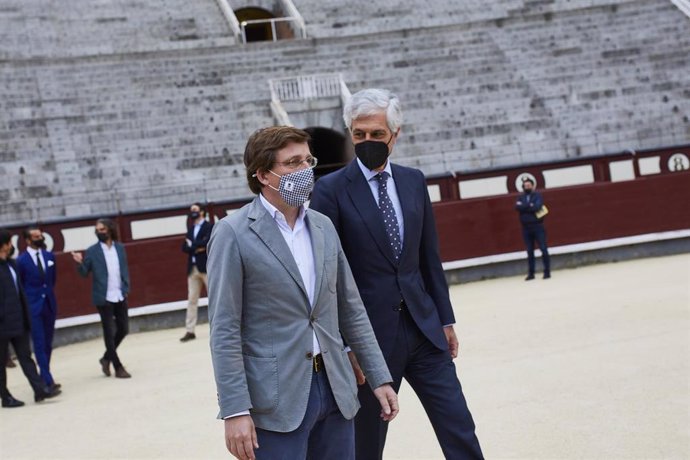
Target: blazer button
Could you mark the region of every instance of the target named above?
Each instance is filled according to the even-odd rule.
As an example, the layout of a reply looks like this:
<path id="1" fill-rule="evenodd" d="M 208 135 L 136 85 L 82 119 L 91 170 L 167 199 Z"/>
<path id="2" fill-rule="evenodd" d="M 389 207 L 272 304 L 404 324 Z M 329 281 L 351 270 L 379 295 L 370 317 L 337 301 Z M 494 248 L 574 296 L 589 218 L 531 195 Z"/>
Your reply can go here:
<path id="1" fill-rule="evenodd" d="M 313 316 L 311 317 L 310 318 L 310 322 L 312 323 L 317 321 L 317 317 Z"/>
<path id="2" fill-rule="evenodd" d="M 306 356 L 305 354 L 307 360 L 312 360 L 313 358 L 313 354 L 312 352 L 308 352 L 307 354 L 306 352 Z"/>

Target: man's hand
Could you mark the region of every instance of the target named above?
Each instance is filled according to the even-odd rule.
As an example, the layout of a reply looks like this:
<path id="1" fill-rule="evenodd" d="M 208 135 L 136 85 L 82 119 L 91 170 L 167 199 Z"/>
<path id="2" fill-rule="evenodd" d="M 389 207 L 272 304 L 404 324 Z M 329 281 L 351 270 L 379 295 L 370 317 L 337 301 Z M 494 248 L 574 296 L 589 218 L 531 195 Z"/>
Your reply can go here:
<path id="1" fill-rule="evenodd" d="M 393 420 L 397 415 L 399 411 L 399 408 L 397 395 L 390 384 L 384 384 L 374 390 L 374 394 L 378 400 L 381 406 L 381 413 L 380 415 L 383 420 L 388 422 Z"/>
<path id="2" fill-rule="evenodd" d="M 259 449 L 255 427 L 252 419 L 250 415 L 243 415 L 230 418 L 224 421 L 225 427 L 225 437 L 226 447 L 232 455 L 241 460 L 255 460 L 255 456 L 254 449 Z"/>
<path id="3" fill-rule="evenodd" d="M 195 253 L 199 253 L 206 252 L 206 248 L 204 247 L 200 247 L 195 250 Z"/>
<path id="4" fill-rule="evenodd" d="M 73 259 L 77 264 L 81 264 L 83 261 L 83 257 L 81 253 L 77 252 L 71 252 L 71 255 Z"/>
<path id="5" fill-rule="evenodd" d="M 187 247 L 191 247 L 192 245 L 192 241 L 190 239 L 186 238 L 185 240 Z"/>
<path id="6" fill-rule="evenodd" d="M 358 385 L 362 385 L 366 382 L 366 378 L 359 364 L 355 355 L 352 351 L 348 351 L 348 357 L 351 363 L 352 368 L 355 374 L 356 380 Z"/>
<path id="7" fill-rule="evenodd" d="M 452 359 L 454 359 L 457 357 L 459 348 L 459 343 L 453 327 L 452 325 L 443 327 L 448 344 L 448 348 Z"/>

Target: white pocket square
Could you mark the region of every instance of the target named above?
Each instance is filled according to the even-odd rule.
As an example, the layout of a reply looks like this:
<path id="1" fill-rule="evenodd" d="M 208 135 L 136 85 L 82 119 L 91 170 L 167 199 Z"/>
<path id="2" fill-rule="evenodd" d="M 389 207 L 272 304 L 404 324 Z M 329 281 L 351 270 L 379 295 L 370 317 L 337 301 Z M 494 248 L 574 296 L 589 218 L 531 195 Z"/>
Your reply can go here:
<path id="1" fill-rule="evenodd" d="M 50 267 L 54 266 L 55 264 L 52 260 L 48 260 L 50 261 L 47 261 L 47 266 Z"/>

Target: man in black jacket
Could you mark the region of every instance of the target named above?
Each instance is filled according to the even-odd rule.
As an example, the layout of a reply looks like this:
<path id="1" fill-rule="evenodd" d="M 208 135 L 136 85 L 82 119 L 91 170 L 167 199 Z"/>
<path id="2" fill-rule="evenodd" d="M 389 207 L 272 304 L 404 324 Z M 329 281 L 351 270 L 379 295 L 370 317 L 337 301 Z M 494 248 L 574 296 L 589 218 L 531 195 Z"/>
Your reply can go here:
<path id="1" fill-rule="evenodd" d="M 203 284 L 208 291 L 206 268 L 207 256 L 206 249 L 213 225 L 206 221 L 206 211 L 203 205 L 198 202 L 190 206 L 189 217 L 191 224 L 188 228 L 185 240 L 182 245 L 182 251 L 188 254 L 187 269 L 188 293 L 188 303 L 185 326 L 187 331 L 180 341 L 185 342 L 195 339 L 195 328 L 197 321 L 198 302 Z"/>
<path id="2" fill-rule="evenodd" d="M 546 240 L 546 234 L 543 222 L 543 216 L 538 218 L 537 214 L 544 204 L 543 199 L 540 193 L 534 190 L 534 181 L 529 178 L 522 181 L 523 193 L 516 203 L 515 208 L 518 212 L 522 228 L 523 239 L 527 248 L 528 258 L 528 276 L 524 279 L 527 281 L 534 279 L 535 269 L 535 265 L 534 246 L 536 241 L 541 251 L 544 273 L 543 278 L 547 279 L 551 277 L 550 272 L 550 257 L 548 251 Z"/>
<path id="3" fill-rule="evenodd" d="M 36 402 L 56 396 L 62 392 L 58 386 L 47 387 L 37 372 L 35 362 L 31 359 L 30 340 L 30 323 L 27 302 L 23 292 L 15 263 L 11 259 L 14 249 L 11 240 L 11 234 L 6 230 L 0 228 L 0 356 L 5 357 L 10 343 L 12 343 L 22 370 L 34 391 L 34 398 Z M 0 396 L 3 408 L 11 408 L 23 406 L 23 402 L 14 398 L 7 389 L 7 378 L 5 366 L 0 366 Z"/>

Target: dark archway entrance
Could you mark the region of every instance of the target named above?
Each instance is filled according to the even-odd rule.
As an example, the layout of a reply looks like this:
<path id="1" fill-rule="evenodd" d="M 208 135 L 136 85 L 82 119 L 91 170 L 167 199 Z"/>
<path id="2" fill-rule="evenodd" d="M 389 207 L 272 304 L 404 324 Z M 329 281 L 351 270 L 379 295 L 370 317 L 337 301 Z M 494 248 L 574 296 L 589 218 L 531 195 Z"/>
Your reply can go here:
<path id="1" fill-rule="evenodd" d="M 270 22 L 264 22 L 266 23 L 254 24 L 247 24 L 245 27 L 246 42 L 267 41 L 273 40 L 272 28 Z M 234 12 L 240 24 L 244 21 L 258 20 L 275 18 L 275 16 L 270 12 L 261 8 L 255 7 L 249 7 L 236 10 Z"/>
<path id="2" fill-rule="evenodd" d="M 350 141 L 344 134 L 328 128 L 318 127 L 310 127 L 303 129 L 312 136 L 311 147 L 313 155 L 318 158 L 318 164 L 314 171 L 317 179 L 324 175 L 339 169 L 348 163 L 353 157 L 353 148 Z"/>
<path id="3" fill-rule="evenodd" d="M 245 32 L 246 42 L 268 41 L 289 38 L 294 38 L 294 34 L 288 22 L 284 21 L 277 21 L 273 27 L 269 20 L 277 18 L 274 14 L 267 10 L 256 7 L 247 7 L 235 10 L 234 13 L 241 25 L 243 21 L 266 20 L 268 21 L 255 24 L 254 23 L 246 24 L 244 28 Z M 274 31 L 276 36 L 274 38 Z"/>

